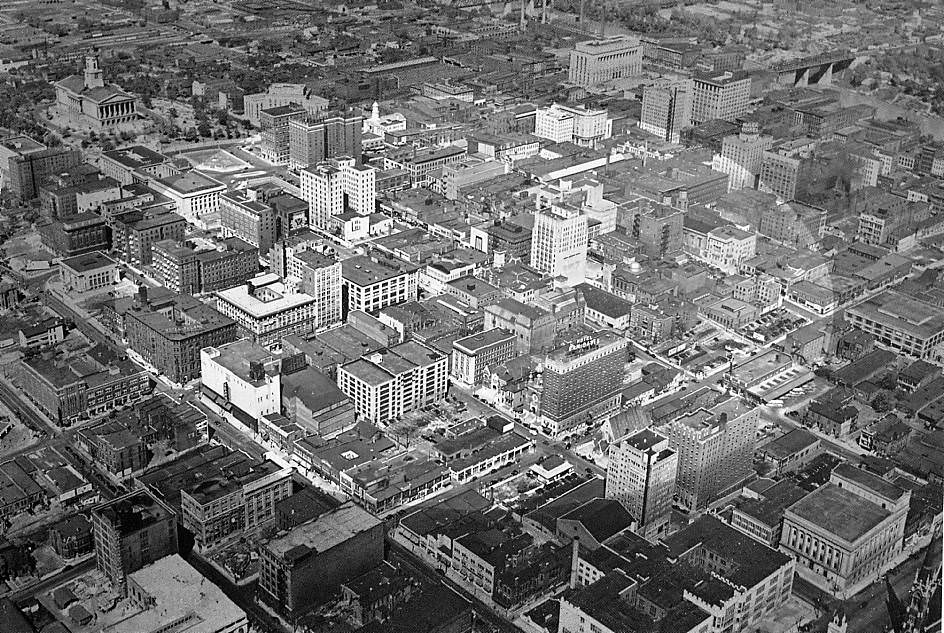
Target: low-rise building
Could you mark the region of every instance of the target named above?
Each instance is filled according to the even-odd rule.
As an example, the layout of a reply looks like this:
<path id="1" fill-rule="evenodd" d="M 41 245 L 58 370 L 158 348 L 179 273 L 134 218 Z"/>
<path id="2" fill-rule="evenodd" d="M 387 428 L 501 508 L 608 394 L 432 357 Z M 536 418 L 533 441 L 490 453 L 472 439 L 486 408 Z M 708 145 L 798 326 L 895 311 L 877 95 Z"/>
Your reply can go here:
<path id="1" fill-rule="evenodd" d="M 192 224 L 203 230 L 220 226 L 220 194 L 227 189 L 225 184 L 193 171 L 164 178 L 150 180 L 148 186 L 174 203 L 176 213 Z"/>
<path id="2" fill-rule="evenodd" d="M 842 598 L 850 596 L 879 577 L 894 564 L 902 549 L 905 525 L 911 494 L 876 475 L 848 464 L 841 464 L 833 470 L 829 482 L 789 507 L 785 512 L 780 549 L 797 561 L 796 570 L 802 577 L 825 591 Z"/>
<path id="3" fill-rule="evenodd" d="M 82 293 L 110 287 L 118 281 L 119 276 L 117 262 L 100 251 L 94 251 L 91 253 L 61 260 L 59 264 L 60 278 L 66 291 L 77 293 Z"/>
<path id="4" fill-rule="evenodd" d="M 416 300 L 418 289 L 418 268 L 394 257 L 381 258 L 378 254 L 373 256 L 357 256 L 346 259 L 342 262 L 342 285 L 344 314 L 357 310 L 373 314 L 388 306 Z"/>

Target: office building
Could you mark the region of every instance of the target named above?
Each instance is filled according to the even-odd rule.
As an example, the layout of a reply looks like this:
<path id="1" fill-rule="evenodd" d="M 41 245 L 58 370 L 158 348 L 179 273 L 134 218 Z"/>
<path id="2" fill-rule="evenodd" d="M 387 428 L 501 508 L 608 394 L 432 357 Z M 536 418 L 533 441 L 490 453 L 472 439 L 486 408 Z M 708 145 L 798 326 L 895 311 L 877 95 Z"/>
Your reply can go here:
<path id="1" fill-rule="evenodd" d="M 721 153 L 713 157 L 712 169 L 728 174 L 729 178 L 729 191 L 744 188 L 756 188 L 759 183 L 765 152 L 771 149 L 773 142 L 773 137 L 759 134 L 757 122 L 745 123 L 740 134 L 725 137 L 722 142 Z"/>
<path id="2" fill-rule="evenodd" d="M 176 213 L 195 226 L 204 230 L 220 227 L 220 194 L 227 189 L 225 184 L 193 171 L 165 178 L 150 180 L 148 186 L 174 203 Z"/>
<path id="3" fill-rule="evenodd" d="M 416 300 L 418 291 L 418 267 L 393 257 L 385 257 L 375 252 L 368 256 L 357 256 L 346 259 L 342 262 L 342 274 L 343 308 L 345 314 L 356 310 L 374 314 L 385 307 Z"/>
<path id="4" fill-rule="evenodd" d="M 267 257 L 272 246 L 283 237 L 308 226 L 308 204 L 303 200 L 274 186 L 261 186 L 239 190 L 227 191 L 220 195 L 221 237 L 236 237 L 256 247 L 261 255 Z"/>
<path id="5" fill-rule="evenodd" d="M 563 344 L 547 354 L 544 364 L 543 381 L 540 397 L 540 419 L 543 432 L 550 436 L 560 436 L 618 409 L 620 405 L 620 392 L 623 385 L 624 365 L 627 359 L 627 340 L 610 332 L 600 332 L 581 336 Z"/>
<path id="6" fill-rule="evenodd" d="M 710 408 L 700 408 L 659 427 L 659 432 L 667 436 L 679 456 L 676 492 L 679 502 L 692 510 L 698 510 L 727 493 L 739 488 L 753 472 L 752 463 L 760 410 L 747 405 L 734 396 Z"/>
<path id="7" fill-rule="evenodd" d="M 642 48 L 638 39 L 627 35 L 618 35 L 602 39 L 578 42 L 570 53 L 568 82 L 583 87 L 589 87 L 616 79 L 630 77 L 641 74 L 642 66 Z"/>
<path id="8" fill-rule="evenodd" d="M 153 268 L 155 276 L 162 286 L 175 292 L 193 295 L 231 288 L 243 283 L 258 273 L 259 265 L 258 249 L 236 237 L 223 239 L 219 244 L 201 244 L 189 241 L 183 243 L 170 240 L 155 242 L 152 247 Z"/>
<path id="9" fill-rule="evenodd" d="M 453 342 L 453 348 L 451 370 L 452 377 L 457 383 L 470 388 L 485 381 L 490 366 L 504 362 L 516 356 L 516 343 L 514 334 L 508 331 L 499 329 L 492 329 L 471 336 L 459 339 Z"/>
<path id="10" fill-rule="evenodd" d="M 631 514 L 637 525 L 636 532 L 654 538 L 661 536 L 668 528 L 678 468 L 678 453 L 670 448 L 668 438 L 648 428 L 643 428 L 619 439 L 610 446 L 605 489 L 606 497 L 620 501 Z"/>
<path id="11" fill-rule="evenodd" d="M 170 508 L 146 490 L 136 490 L 95 507 L 91 512 L 97 569 L 124 593 L 125 581 L 128 575 L 157 560 L 178 553 L 176 516 Z"/>
<path id="12" fill-rule="evenodd" d="M 671 143 L 679 143 L 681 130 L 691 125 L 692 110 L 693 86 L 691 80 L 682 81 L 661 81 L 643 88 L 643 93 L 639 128 Z"/>
<path id="13" fill-rule="evenodd" d="M 359 162 L 362 154 L 362 139 L 363 117 L 350 113 L 342 113 L 314 120 L 296 119 L 289 122 L 289 165 L 291 169 L 302 170 L 333 158 L 352 157 Z"/>
<path id="14" fill-rule="evenodd" d="M 82 162 L 82 154 L 80 149 L 66 145 L 50 148 L 26 136 L 14 136 L 0 141 L 0 186 L 7 188 L 21 200 L 32 200 L 38 196 L 40 187 L 52 176 L 62 171 L 78 165 Z"/>
<path id="15" fill-rule="evenodd" d="M 217 310 L 223 315 L 233 319 L 254 342 L 265 347 L 279 346 L 284 336 L 305 334 L 313 331 L 317 315 L 316 298 L 299 290 L 299 279 L 288 276 L 284 282 L 274 273 L 263 273 L 250 279 L 243 285 L 217 292 Z"/>
<path id="16" fill-rule="evenodd" d="M 189 295 L 166 295 L 149 299 L 143 288 L 135 299 L 123 301 L 116 311 L 121 313 L 120 330 L 130 349 L 157 372 L 162 374 L 174 383 L 183 384 L 200 376 L 200 352 L 204 347 L 221 345 L 237 340 L 237 323 Z"/>
<path id="17" fill-rule="evenodd" d="M 353 158 L 344 157 L 301 170 L 299 174 L 300 178 L 302 197 L 309 205 L 309 217 L 311 225 L 326 230 L 330 218 L 350 210 L 363 215 L 374 213 L 376 209 L 376 170 L 371 167 L 356 163 Z"/>
<path id="18" fill-rule="evenodd" d="M 876 345 L 913 358 L 938 363 L 944 358 L 942 347 L 944 340 L 944 318 L 939 307 L 893 290 L 887 290 L 845 310 L 845 318 L 850 325 L 874 337 Z"/>
<path id="19" fill-rule="evenodd" d="M 580 146 L 593 147 L 597 142 L 610 138 L 612 134 L 612 122 L 609 118 L 606 110 L 573 107 L 556 104 L 547 107 L 538 109 L 535 116 L 535 128 L 534 135 L 549 140 L 553 143 L 560 143 L 571 142 Z"/>
<path id="20" fill-rule="evenodd" d="M 269 162 L 278 165 L 285 165 L 289 162 L 290 144 L 289 125 L 291 121 L 303 119 L 306 115 L 305 110 L 296 104 L 291 104 L 283 106 L 261 109 L 259 117 L 259 124 L 262 131 L 260 147 L 262 157 Z"/>
<path id="21" fill-rule="evenodd" d="M 797 573 L 806 580 L 840 599 L 845 599 L 879 578 L 891 567 L 895 565 L 902 550 L 905 525 L 911 494 L 876 475 L 849 464 L 840 464 L 833 471 L 828 482 L 785 510 L 780 548 L 795 560 Z"/>
<path id="22" fill-rule="evenodd" d="M 68 216 L 39 227 L 40 236 L 42 243 L 50 252 L 60 257 L 73 257 L 99 251 L 108 251 L 111 244 L 110 232 L 104 218 L 94 212 L 88 212 L 80 214 Z"/>
<path id="23" fill-rule="evenodd" d="M 747 114 L 750 100 L 751 78 L 744 72 L 724 72 L 722 73 L 696 73 L 693 78 L 692 125 L 697 125 L 709 121 L 719 119 L 733 122 L 739 117 Z"/>
<path id="24" fill-rule="evenodd" d="M 387 423 L 398 418 L 405 413 L 439 402 L 445 397 L 448 386 L 448 356 L 415 341 L 408 342 L 375 352 L 355 361 L 341 365 L 338 369 L 337 381 L 340 388 L 353 401 L 357 415 L 376 424 Z"/>
<path id="25" fill-rule="evenodd" d="M 186 630 L 191 633 L 244 633 L 250 629 L 246 613 L 228 598 L 222 590 L 198 572 L 178 555 L 174 554 L 160 559 L 130 574 L 127 579 L 127 595 L 129 602 L 120 620 L 104 629 L 108 633 L 164 633 L 169 630 Z"/>
<path id="26" fill-rule="evenodd" d="M 572 286 L 585 281 L 588 240 L 588 219 L 576 207 L 568 206 L 554 206 L 536 211 L 534 215 L 535 220 L 532 232 L 530 265 L 537 270 L 552 276 L 565 278 L 568 285 Z"/>
<path id="27" fill-rule="evenodd" d="M 693 257 L 729 275 L 738 274 L 742 263 L 754 258 L 756 254 L 757 237 L 755 233 L 727 225 L 715 226 L 705 222 L 701 222 L 689 215 L 685 217 L 684 236 L 684 251 Z"/>
<path id="28" fill-rule="evenodd" d="M 289 617 L 297 617 L 315 608 L 335 593 L 339 585 L 355 578 L 381 564 L 384 556 L 384 528 L 382 523 L 365 510 L 349 501 L 268 541 L 259 548 L 259 575 L 258 592 L 261 599 Z"/>
<path id="29" fill-rule="evenodd" d="M 342 321 L 342 265 L 340 261 L 310 249 L 293 252 L 287 259 L 286 275 L 299 279 L 299 290 L 315 299 L 315 305 L 312 317 L 312 326 L 315 331 Z"/>

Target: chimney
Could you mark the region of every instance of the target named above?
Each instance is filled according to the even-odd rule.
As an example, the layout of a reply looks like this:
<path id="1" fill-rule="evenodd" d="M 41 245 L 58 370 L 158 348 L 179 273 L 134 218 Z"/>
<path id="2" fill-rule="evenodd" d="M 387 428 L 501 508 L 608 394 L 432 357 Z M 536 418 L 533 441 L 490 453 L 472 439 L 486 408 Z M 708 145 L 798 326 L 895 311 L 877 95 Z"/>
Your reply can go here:
<path id="1" fill-rule="evenodd" d="M 257 381 L 262 380 L 265 374 L 264 367 L 263 363 L 258 361 L 250 361 L 249 366 L 249 376 L 250 380 Z"/>
<path id="2" fill-rule="evenodd" d="M 141 304 L 146 306 L 148 303 L 148 291 L 147 286 L 142 284 L 138 287 L 137 298 Z"/>
<path id="3" fill-rule="evenodd" d="M 579 537 L 574 537 L 572 544 L 573 548 L 572 550 L 571 573 L 569 587 L 572 589 L 576 588 L 577 584 L 579 565 Z"/>

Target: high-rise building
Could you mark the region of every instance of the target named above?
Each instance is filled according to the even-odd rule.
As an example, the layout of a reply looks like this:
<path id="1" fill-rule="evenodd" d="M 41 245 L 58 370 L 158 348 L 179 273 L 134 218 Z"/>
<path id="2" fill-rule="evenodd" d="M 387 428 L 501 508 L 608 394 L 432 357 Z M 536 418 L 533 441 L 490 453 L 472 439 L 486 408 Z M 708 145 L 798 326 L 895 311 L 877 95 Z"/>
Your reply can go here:
<path id="1" fill-rule="evenodd" d="M 327 228 L 329 219 L 344 212 L 349 209 L 363 215 L 369 215 L 375 211 L 376 203 L 376 169 L 357 163 L 353 158 L 345 157 L 304 169 L 299 172 L 302 196 L 309 206 L 309 221 L 311 225 L 323 229 Z"/>
<path id="2" fill-rule="evenodd" d="M 541 424 L 546 435 L 558 436 L 619 408 L 626 358 L 627 340 L 621 336 L 605 331 L 581 336 L 563 344 L 548 354 L 545 360 L 540 404 Z"/>
<path id="3" fill-rule="evenodd" d="M 342 318 L 342 285 L 341 281 L 342 269 L 341 262 L 316 251 L 309 249 L 293 253 L 288 259 L 287 268 L 287 275 L 300 279 L 299 289 L 315 299 L 313 322 L 313 329 L 317 330 L 340 322 Z"/>
<path id="4" fill-rule="evenodd" d="M 625 436 L 610 446 L 605 491 L 606 497 L 620 501 L 633 516 L 637 523 L 637 531 L 651 538 L 661 536 L 666 530 L 670 516 L 678 468 L 678 453 L 670 447 L 668 438 L 658 432 L 645 428 Z"/>
<path id="5" fill-rule="evenodd" d="M 216 307 L 221 314 L 234 320 L 258 344 L 265 347 L 278 346 L 285 335 L 302 335 L 312 332 L 317 322 L 317 303 L 314 297 L 300 291 L 298 279 L 290 276 L 283 281 L 274 273 L 262 273 L 248 280 L 246 284 L 216 292 Z"/>
<path id="6" fill-rule="evenodd" d="M 92 522 L 97 568 L 117 587 L 124 588 L 127 576 L 147 565 L 166 556 L 176 554 L 178 550 L 176 516 L 171 509 L 146 490 L 136 490 L 98 506 L 92 512 Z"/>
<path id="7" fill-rule="evenodd" d="M 418 292 L 418 267 L 391 256 L 385 258 L 373 252 L 370 256 L 355 256 L 342 261 L 342 309 L 345 314 L 358 310 L 373 314 L 388 306 L 415 300 Z"/>
<path id="8" fill-rule="evenodd" d="M 315 120 L 296 119 L 289 122 L 289 164 L 291 169 L 304 169 L 333 158 L 349 156 L 359 162 L 362 152 L 362 138 L 363 116 L 351 114 L 338 114 Z"/>
<path id="9" fill-rule="evenodd" d="M 588 240 L 588 219 L 575 207 L 562 205 L 536 211 L 534 215 L 535 219 L 532 235 L 530 264 L 533 268 L 553 276 L 562 276 L 566 278 L 566 283 L 572 286 L 585 281 Z"/>
<path id="10" fill-rule="evenodd" d="M 326 111 L 329 103 L 327 99 L 312 94 L 309 88 L 303 84 L 276 83 L 268 86 L 265 92 L 253 94 L 248 94 L 243 97 L 244 114 L 252 126 L 259 126 L 262 110 L 295 104 L 302 107 L 309 116 L 317 116 Z"/>
<path id="11" fill-rule="evenodd" d="M 611 37 L 577 43 L 570 53 L 569 82 L 582 87 L 588 87 L 615 79 L 640 75 L 642 68 L 642 48 L 638 39 L 627 35 L 617 35 Z"/>
<path id="12" fill-rule="evenodd" d="M 289 125 L 291 121 L 301 119 L 306 116 L 305 110 L 297 104 L 289 104 L 289 105 L 266 109 L 260 111 L 261 143 L 261 152 L 264 159 L 274 164 L 283 165 L 289 163 L 290 143 Z"/>
<path id="13" fill-rule="evenodd" d="M 744 188 L 756 188 L 759 181 L 765 153 L 772 147 L 773 137 L 759 134 L 757 122 L 745 123 L 740 134 L 725 137 L 722 142 L 721 153 L 713 157 L 712 169 L 725 173 L 729 175 L 729 191 Z"/>
<path id="14" fill-rule="evenodd" d="M 644 88 L 639 126 L 643 130 L 653 134 L 664 140 L 674 143 L 679 143 L 681 130 L 689 126 L 691 122 L 693 89 L 691 79 L 680 81 L 663 81 Z"/>
<path id="15" fill-rule="evenodd" d="M 750 99 L 751 78 L 742 72 L 735 73 L 729 72 L 717 74 L 713 73 L 705 74 L 696 74 L 693 79 L 692 125 L 696 125 L 707 121 L 719 119 L 733 121 L 738 117 L 747 113 Z"/>
<path id="16" fill-rule="evenodd" d="M 453 343 L 452 364 L 451 370 L 452 376 L 458 383 L 468 387 L 473 386 L 484 381 L 490 366 L 510 360 L 515 355 L 516 337 L 512 332 L 495 328 L 457 340 Z"/>
<path id="17" fill-rule="evenodd" d="M 709 409 L 702 408 L 686 414 L 662 426 L 657 430 L 669 437 L 671 445 L 679 454 L 679 461 L 676 490 L 680 503 L 693 510 L 703 508 L 726 493 L 738 488 L 752 472 L 752 461 L 760 410 L 749 406 L 734 396 Z"/>

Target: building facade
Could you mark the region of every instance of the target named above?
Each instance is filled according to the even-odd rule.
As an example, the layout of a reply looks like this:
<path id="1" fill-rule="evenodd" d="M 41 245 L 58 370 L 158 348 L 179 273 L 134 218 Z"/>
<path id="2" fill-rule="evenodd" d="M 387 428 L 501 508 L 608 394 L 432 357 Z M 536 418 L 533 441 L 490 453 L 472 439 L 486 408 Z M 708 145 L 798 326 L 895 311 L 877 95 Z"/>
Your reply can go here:
<path id="1" fill-rule="evenodd" d="M 681 130 L 689 126 L 691 122 L 693 88 L 691 80 L 683 81 L 663 81 L 643 88 L 642 106 L 639 124 L 641 129 L 657 136 L 663 140 L 675 143 L 680 143 Z"/>
<path id="2" fill-rule="evenodd" d="M 555 277 L 564 277 L 570 286 L 585 282 L 588 239 L 588 218 L 572 206 L 555 206 L 548 209 L 540 209 L 534 213 L 535 222 L 532 232 L 530 265 L 537 270 Z"/>
<path id="3" fill-rule="evenodd" d="M 693 78 L 692 124 L 697 125 L 707 121 L 719 119 L 733 122 L 738 117 L 747 114 L 750 98 L 751 78 L 744 73 L 723 72 L 716 74 L 696 74 Z"/>
<path id="4" fill-rule="evenodd" d="M 263 273 L 249 280 L 243 285 L 217 292 L 217 310 L 237 323 L 256 343 L 265 347 L 280 346 L 282 337 L 290 335 L 301 335 L 312 331 L 318 316 L 315 298 L 299 290 L 299 279 L 288 276 L 284 282 L 274 273 Z"/>
<path id="5" fill-rule="evenodd" d="M 650 429 L 642 429 L 618 440 L 610 446 L 605 491 L 606 497 L 619 500 L 632 515 L 637 524 L 636 531 L 651 538 L 661 536 L 668 527 L 678 468 L 678 453 L 670 448 L 668 438 Z"/>
<path id="6" fill-rule="evenodd" d="M 630 77 L 640 74 L 642 69 L 642 49 L 638 39 L 623 34 L 603 39 L 578 42 L 570 53 L 568 82 L 580 86 L 589 87 L 615 79 Z"/>
<path id="7" fill-rule="evenodd" d="M 515 337 L 511 332 L 499 329 L 493 329 L 457 340 L 453 344 L 451 375 L 456 382 L 466 387 L 472 387 L 485 381 L 488 376 L 488 367 L 507 361 L 514 357 L 516 352 Z"/>

